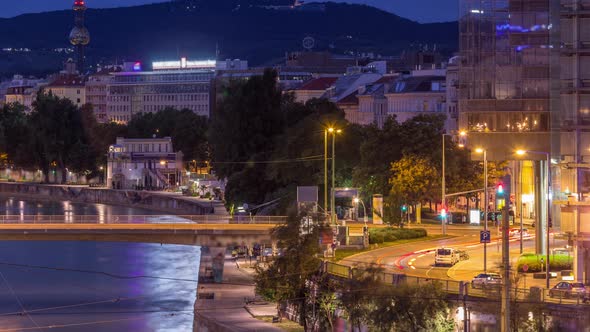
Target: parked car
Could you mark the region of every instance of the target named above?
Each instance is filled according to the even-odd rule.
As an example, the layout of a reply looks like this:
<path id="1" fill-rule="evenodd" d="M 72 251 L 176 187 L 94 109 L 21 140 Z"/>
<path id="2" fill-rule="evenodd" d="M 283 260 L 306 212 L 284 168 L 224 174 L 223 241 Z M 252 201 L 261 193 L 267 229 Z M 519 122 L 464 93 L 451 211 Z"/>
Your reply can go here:
<path id="1" fill-rule="evenodd" d="M 549 296 L 553 298 L 553 297 L 566 298 L 581 298 L 585 302 L 589 301 L 589 296 L 588 292 L 583 283 L 577 282 L 572 282 L 562 281 L 557 284 L 549 290 Z"/>
<path id="2" fill-rule="evenodd" d="M 489 288 L 500 287 L 502 283 L 502 277 L 497 273 L 482 273 L 473 278 L 471 282 L 471 286 L 473 289 L 480 288 Z"/>
<path id="3" fill-rule="evenodd" d="M 459 260 L 459 255 L 457 255 L 457 253 L 455 249 L 451 248 L 440 248 L 435 251 L 435 266 L 444 265 L 454 266 Z"/>
<path id="4" fill-rule="evenodd" d="M 463 250 L 456 250 L 456 253 L 459 257 L 459 259 L 460 261 L 464 260 L 468 260 L 469 259 L 469 255 L 467 251 Z"/>

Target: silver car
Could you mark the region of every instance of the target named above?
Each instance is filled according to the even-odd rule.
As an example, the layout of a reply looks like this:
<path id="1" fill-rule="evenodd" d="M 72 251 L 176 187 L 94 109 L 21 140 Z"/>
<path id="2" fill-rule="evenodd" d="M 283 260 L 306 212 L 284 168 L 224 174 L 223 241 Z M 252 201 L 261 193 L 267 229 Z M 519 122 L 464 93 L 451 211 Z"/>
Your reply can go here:
<path id="1" fill-rule="evenodd" d="M 496 288 L 501 286 L 502 280 L 501 276 L 497 273 L 481 273 L 475 277 L 471 282 L 471 286 L 473 289 L 480 288 Z"/>
<path id="2" fill-rule="evenodd" d="M 581 298 L 585 303 L 588 299 L 588 293 L 583 283 L 575 282 L 560 282 L 549 290 L 549 297 L 570 298 Z"/>

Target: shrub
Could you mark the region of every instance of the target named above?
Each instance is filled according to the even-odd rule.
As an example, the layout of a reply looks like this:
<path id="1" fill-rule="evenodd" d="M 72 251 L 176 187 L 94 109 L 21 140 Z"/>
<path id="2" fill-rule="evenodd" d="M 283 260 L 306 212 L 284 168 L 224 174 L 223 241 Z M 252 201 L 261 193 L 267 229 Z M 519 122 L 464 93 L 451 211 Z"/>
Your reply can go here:
<path id="1" fill-rule="evenodd" d="M 419 238 L 427 236 L 426 230 L 422 229 L 409 229 L 387 228 L 371 228 L 369 231 L 369 241 L 371 244 L 387 242 L 394 242 L 403 239 L 412 239 Z"/>
<path id="2" fill-rule="evenodd" d="M 520 272 L 524 272 L 522 268 L 526 263 L 528 266 L 528 272 L 540 272 L 544 270 L 546 255 L 526 254 L 522 254 L 519 258 L 517 265 L 517 270 Z M 550 255 L 550 271 L 571 270 L 573 265 L 573 257 L 566 255 Z M 541 259 L 543 259 L 543 263 L 541 263 Z"/>

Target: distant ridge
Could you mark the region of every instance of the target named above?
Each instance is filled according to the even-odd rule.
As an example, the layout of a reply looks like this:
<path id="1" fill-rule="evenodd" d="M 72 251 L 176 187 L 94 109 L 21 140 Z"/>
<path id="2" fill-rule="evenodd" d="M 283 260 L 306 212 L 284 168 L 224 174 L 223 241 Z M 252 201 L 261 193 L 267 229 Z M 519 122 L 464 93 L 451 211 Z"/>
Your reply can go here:
<path id="1" fill-rule="evenodd" d="M 285 52 L 302 50 L 301 42 L 305 36 L 312 36 L 316 41 L 316 50 L 330 50 L 335 53 L 368 52 L 387 55 L 398 54 L 412 45 L 424 44 L 437 46 L 441 51 L 450 53 L 457 49 L 457 22 L 421 24 L 370 6 L 338 3 L 312 3 L 290 9 L 283 5 L 284 1 L 260 0 L 189 0 L 140 6 L 106 9 L 89 9 L 86 14 L 86 21 L 92 40 L 87 50 L 90 64 L 101 60 L 126 59 L 138 59 L 148 61 L 185 55 L 191 57 L 214 57 L 217 44 L 220 50 L 220 57 L 242 58 L 259 65 L 284 56 Z M 23 60 L 16 54 L 0 53 L 0 73 L 23 70 L 40 71 L 45 64 L 53 66 L 68 55 L 57 55 L 48 51 L 57 48 L 69 47 L 67 36 L 73 24 L 72 11 L 55 11 L 45 13 L 21 15 L 13 18 L 0 19 L 0 31 L 11 32 L 0 34 L 0 48 L 30 48 L 36 53 Z"/>

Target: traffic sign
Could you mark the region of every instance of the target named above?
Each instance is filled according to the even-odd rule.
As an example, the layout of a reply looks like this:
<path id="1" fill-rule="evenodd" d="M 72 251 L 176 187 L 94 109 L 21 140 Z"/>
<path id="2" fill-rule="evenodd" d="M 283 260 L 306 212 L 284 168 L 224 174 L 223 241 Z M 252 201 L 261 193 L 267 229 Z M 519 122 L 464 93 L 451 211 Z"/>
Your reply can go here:
<path id="1" fill-rule="evenodd" d="M 491 237 L 491 232 L 488 230 L 482 230 L 484 231 L 480 231 L 480 243 L 490 243 Z"/>

